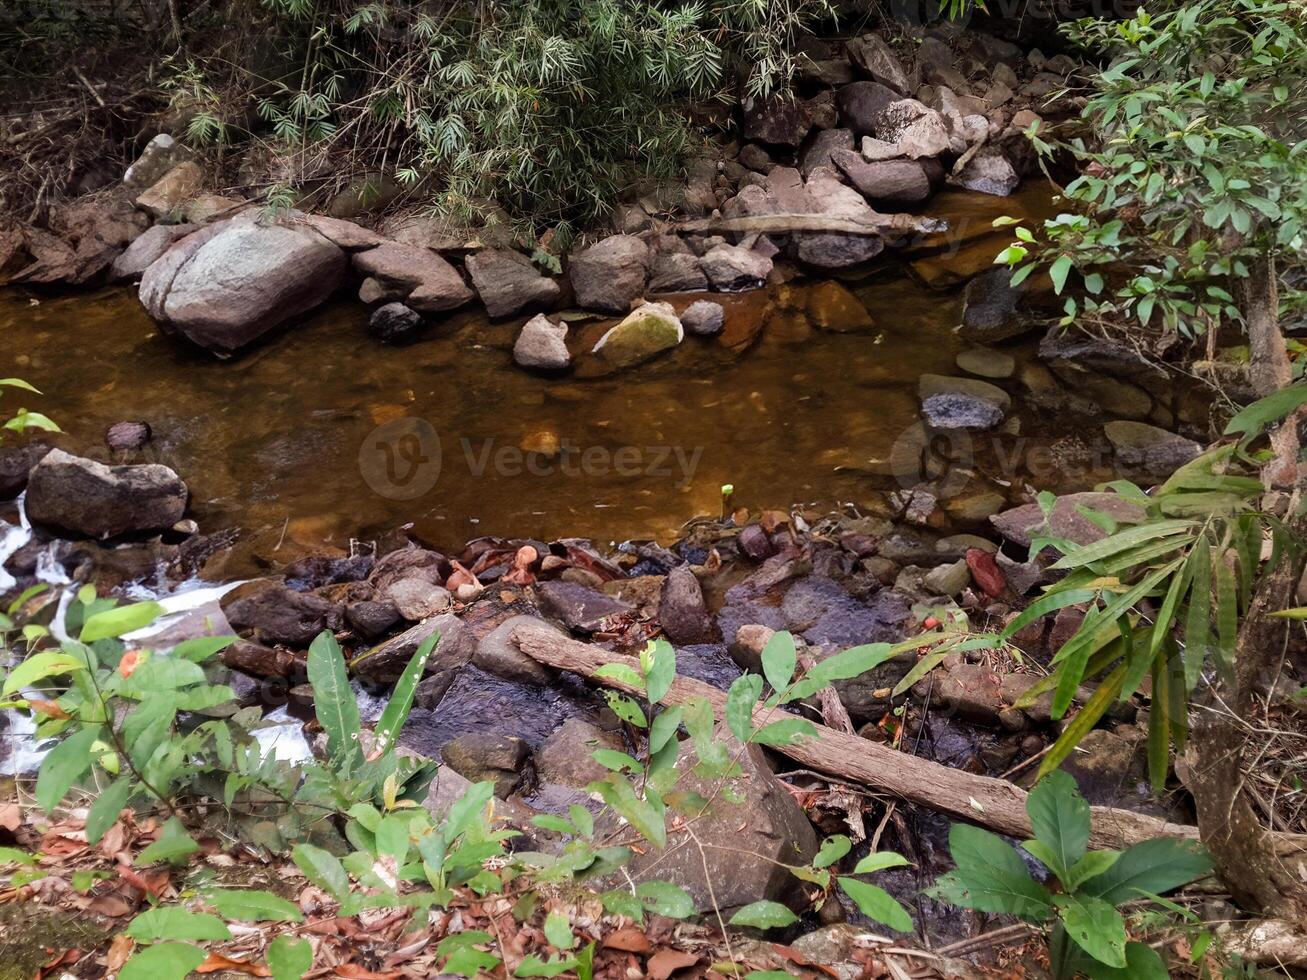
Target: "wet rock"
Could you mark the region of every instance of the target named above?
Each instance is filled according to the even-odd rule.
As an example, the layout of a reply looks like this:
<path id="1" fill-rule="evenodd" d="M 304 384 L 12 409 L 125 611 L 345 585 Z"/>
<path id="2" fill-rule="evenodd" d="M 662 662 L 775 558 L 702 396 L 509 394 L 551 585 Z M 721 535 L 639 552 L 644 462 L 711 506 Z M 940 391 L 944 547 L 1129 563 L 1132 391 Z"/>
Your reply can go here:
<path id="1" fill-rule="evenodd" d="M 744 774 L 732 783 L 742 799 L 731 803 L 716 791 L 716 782 L 699 779 L 689 771 L 693 762 L 685 752 L 676 766 L 683 773 L 677 786 L 713 801 L 707 808 L 692 815 L 693 839 L 685 829 L 670 828 L 666 850 L 651 848 L 635 857 L 625 868 L 633 880 L 665 880 L 684 888 L 692 896 L 697 910 L 704 911 L 717 907 L 725 914 L 758 900 L 795 901 L 801 892 L 797 881 L 783 865 L 805 864 L 816 851 L 817 841 L 808 817 L 770 769 L 761 748 L 752 745 L 742 751 L 725 725 L 718 725 L 713 738 L 731 743 L 731 757 L 739 762 Z"/>
<path id="2" fill-rule="evenodd" d="M 441 756 L 445 764 L 472 782 L 489 781 L 495 783 L 495 795 L 505 799 L 522 782 L 522 772 L 530 756 L 530 749 L 522 739 L 487 732 L 465 734 L 446 743 L 441 750 Z"/>
<path id="3" fill-rule="evenodd" d="M 593 352 L 610 365 L 621 368 L 634 366 L 680 344 L 684 338 L 684 327 L 669 303 L 644 303 L 604 334 L 595 345 Z"/>
<path id="4" fill-rule="evenodd" d="M 721 304 L 706 300 L 698 300 L 684 310 L 680 318 L 685 330 L 691 334 L 699 336 L 712 336 L 720 333 L 724 329 L 725 313 Z"/>
<path id="5" fill-rule="evenodd" d="M 659 253 L 653 261 L 648 286 L 648 292 L 655 293 L 688 292 L 705 290 L 708 285 L 708 280 L 700 265 L 700 258 L 690 253 Z"/>
<path id="6" fill-rule="evenodd" d="M 571 364 L 571 357 L 566 344 L 568 328 L 566 323 L 553 323 L 543 314 L 538 314 L 525 323 L 514 345 L 513 358 L 518 365 L 531 369 L 548 370 L 563 370 Z"/>
<path id="7" fill-rule="evenodd" d="M 775 145 L 794 147 L 800 146 L 810 130 L 812 123 L 808 110 L 804 103 L 795 100 L 787 93 L 776 93 L 766 97 L 747 100 L 743 106 L 743 118 L 742 135 L 747 140 Z"/>
<path id="8" fill-rule="evenodd" d="M 750 143 L 741 148 L 739 155 L 737 159 L 742 166 L 759 173 L 765 173 L 774 163 L 770 155 L 763 147 Z"/>
<path id="9" fill-rule="evenodd" d="M 451 565 L 447 558 L 438 552 L 416 547 L 407 547 L 391 551 L 377 559 L 368 577 L 369 582 L 376 593 L 383 593 L 394 583 L 407 578 L 418 578 L 435 585 L 443 585 L 451 570 Z"/>
<path id="10" fill-rule="evenodd" d="M 352 261 L 356 269 L 379 285 L 382 299 L 401 300 L 409 307 L 421 313 L 437 313 L 456 309 L 469 303 L 474 295 L 457 271 L 439 255 L 426 248 L 394 242 L 387 242 L 377 247 L 353 254 Z"/>
<path id="11" fill-rule="evenodd" d="M 526 615 L 517 615 L 507 619 L 484 636 L 478 641 L 471 661 L 479 668 L 488 673 L 524 684 L 548 685 L 556 674 L 553 670 L 521 651 L 513 641 L 513 634 L 518 628 L 535 629 L 561 635 L 555 628 L 537 617 Z"/>
<path id="12" fill-rule="evenodd" d="M 168 134 L 159 134 L 152 138 L 135 162 L 124 173 L 123 182 L 129 189 L 142 190 L 154 184 L 168 172 L 191 157 L 190 151 Z"/>
<path id="13" fill-rule="evenodd" d="M 1010 406 L 1010 397 L 1002 389 L 983 381 L 934 375 L 923 375 L 919 382 L 919 393 L 922 399 L 922 415 L 930 425 L 939 429 L 987 429 L 995 427 L 1001 422 Z"/>
<path id="14" fill-rule="evenodd" d="M 846 85 L 837 92 L 837 100 L 841 123 L 856 135 L 876 135 L 878 119 L 886 108 L 903 97 L 887 85 L 874 81 L 862 81 Z"/>
<path id="15" fill-rule="evenodd" d="M 890 591 L 879 592 L 865 603 L 851 595 L 838 583 L 828 578 L 813 575 L 796 582 L 785 594 L 780 607 L 784 628 L 801 635 L 811 647 L 830 646 L 842 648 L 870 642 L 895 641 L 900 638 L 900 627 L 909 615 L 908 603 Z"/>
<path id="16" fill-rule="evenodd" d="M 302 658 L 285 649 L 275 649 L 243 639 L 239 639 L 224 649 L 220 656 L 224 666 L 251 676 L 270 679 L 290 677 L 304 667 Z"/>
<path id="17" fill-rule="evenodd" d="M 368 328 L 370 333 L 385 343 L 396 344 L 413 339 L 421 330 L 424 324 L 422 315 L 401 302 L 391 302 L 382 305 L 373 311 L 369 319 Z"/>
<path id="18" fill-rule="evenodd" d="M 950 150 L 950 142 L 948 130 L 940 114 L 914 99 L 898 99 L 885 107 L 876 118 L 873 127 L 873 135 L 881 141 L 895 147 L 898 155 L 915 159 L 938 156 Z"/>
<path id="19" fill-rule="evenodd" d="M 809 319 L 817 329 L 839 333 L 861 332 L 874 328 L 875 322 L 863 303 L 845 287 L 834 281 L 828 280 L 819 283 L 809 289 L 805 310 Z"/>
<path id="20" fill-rule="evenodd" d="M 960 164 L 950 176 L 949 183 L 967 190 L 1000 197 L 1010 196 L 1020 185 L 1021 178 L 1010 160 L 1000 149 L 986 146 L 964 163 Z"/>
<path id="21" fill-rule="evenodd" d="M 285 567 L 283 577 L 286 585 L 296 591 L 305 592 L 336 584 L 358 582 L 366 579 L 373 567 L 374 559 L 369 555 L 362 554 L 350 557 L 339 557 L 323 555 L 313 555 L 295 561 Z"/>
<path id="22" fill-rule="evenodd" d="M 1019 336 L 1029 331 L 1030 325 L 1016 314 L 1020 291 L 1010 286 L 1011 272 L 1006 269 L 992 269 L 971 280 L 965 288 L 963 321 L 959 333 L 966 340 L 978 343 L 993 343 Z"/>
<path id="23" fill-rule="evenodd" d="M 282 644 L 294 647 L 307 647 L 316 636 L 325 630 L 335 631 L 342 626 L 342 609 L 336 604 L 314 594 L 296 592 L 281 584 L 267 583 L 250 594 L 243 594 L 223 606 L 224 613 L 234 629 L 263 644 Z"/>
<path id="24" fill-rule="evenodd" d="M 700 583 L 688 565 L 681 565 L 671 570 L 664 583 L 658 611 L 658 618 L 665 634 L 674 645 L 708 643 L 713 637 L 713 624 L 708 612 Z"/>
<path id="25" fill-rule="evenodd" d="M 723 643 L 701 643 L 675 646 L 678 676 L 693 678 L 726 692 L 741 673 L 741 668 Z"/>
<path id="26" fill-rule="evenodd" d="M 610 771 L 592 758 L 595 749 L 626 750 L 619 735 L 579 718 L 569 718 L 561 727 L 546 739 L 535 753 L 536 770 L 542 782 L 583 789 L 590 783 L 606 778 Z"/>
<path id="27" fill-rule="evenodd" d="M 956 597 L 971 583 L 971 574 L 966 560 L 961 561 L 938 566 L 925 575 L 923 583 L 930 593 L 940 596 Z"/>
<path id="28" fill-rule="evenodd" d="M 181 214 L 186 206 L 203 188 L 204 173 L 197 164 L 186 160 L 170 170 L 136 198 L 135 202 L 138 207 L 152 215 L 156 219 L 163 219 Z"/>
<path id="29" fill-rule="evenodd" d="M 1104 433 L 1113 446 L 1118 461 L 1126 467 L 1158 476 L 1168 475 L 1201 454 L 1202 448 L 1198 443 L 1170 431 L 1140 422 L 1118 420 L 1104 424 Z"/>
<path id="30" fill-rule="evenodd" d="M 578 305 L 586 309 L 625 314 L 645 291 L 650 255 L 644 242 L 632 236 L 621 235 L 607 238 L 571 257 L 569 265 L 569 277 L 573 287 Z"/>
<path id="31" fill-rule="evenodd" d="M 45 443 L 36 442 L 21 446 L 0 446 L 0 500 L 8 500 L 17 497 L 27 486 L 30 471 L 51 451 L 52 447 Z"/>
<path id="32" fill-rule="evenodd" d="M 708 251 L 701 259 L 701 267 L 714 288 L 723 291 L 734 291 L 757 288 L 763 284 L 771 273 L 773 264 L 771 259 L 755 251 L 727 244 L 719 244 Z"/>
<path id="33" fill-rule="evenodd" d="M 749 524 L 742 528 L 737 536 L 737 545 L 742 553 L 755 562 L 761 562 L 775 554 L 777 549 L 766 531 L 758 524 Z"/>
<path id="34" fill-rule="evenodd" d="M 922 164 L 914 160 L 869 161 L 860 153 L 850 149 L 831 154 L 834 165 L 846 175 L 860 192 L 871 200 L 891 204 L 913 204 L 922 202 L 930 197 L 932 190 L 931 182 Z"/>
<path id="35" fill-rule="evenodd" d="M 158 224 L 146 230 L 129 244 L 124 252 L 113 260 L 109 277 L 115 281 L 127 281 L 140 277 L 150 265 L 158 259 L 177 241 L 196 230 L 196 226 L 191 224 L 166 225 Z"/>
<path id="36" fill-rule="evenodd" d="M 604 628 L 606 619 L 628 615 L 633 608 L 628 604 L 589 587 L 565 581 L 557 580 L 541 583 L 537 588 L 537 594 L 542 610 L 572 630 L 585 633 L 597 632 Z"/>
<path id="37" fill-rule="evenodd" d="M 819 131 L 800 155 L 799 166 L 800 173 L 806 178 L 819 167 L 834 167 L 833 158 L 836 154 L 854 152 L 855 136 L 850 129 L 837 128 Z"/>
<path id="38" fill-rule="evenodd" d="M 389 601 L 365 600 L 348 604 L 345 613 L 346 622 L 363 637 L 374 639 L 385 634 L 400 623 L 403 618 L 395 604 Z"/>
<path id="39" fill-rule="evenodd" d="M 498 249 L 489 249 L 468 255 L 465 264 L 474 286 L 492 318 L 508 317 L 527 309 L 552 307 L 560 295 L 560 287 L 556 282 L 542 274 L 528 258 L 514 251 Z"/>
<path id="40" fill-rule="evenodd" d="M 959 354 L 956 359 L 957 366 L 971 374 L 990 379 L 1006 379 L 1012 377 L 1015 372 L 1015 359 L 1010 355 L 1000 351 L 984 348 L 972 348 Z"/>
<path id="41" fill-rule="evenodd" d="M 91 537 L 110 537 L 126 534 L 167 530 L 183 517 L 188 497 L 188 487 L 173 470 L 160 464 L 109 466 L 53 448 L 41 457 L 29 473 L 26 502 L 27 513 L 31 521 L 61 528 Z"/>
<path id="42" fill-rule="evenodd" d="M 847 41 L 846 48 L 849 59 L 862 75 L 893 90 L 903 96 L 910 94 L 914 87 L 899 58 L 879 35 L 867 34 Z"/>
<path id="43" fill-rule="evenodd" d="M 410 577 L 398 581 L 390 585 L 378 598 L 393 603 L 403 618 L 411 622 L 420 621 L 448 610 L 452 603 L 451 594 L 444 588 L 415 577 Z"/>
<path id="44" fill-rule="evenodd" d="M 343 251 L 309 228 L 270 223 L 260 225 L 253 216 L 239 215 L 231 219 L 211 224 L 177 242 L 144 272 L 139 293 L 142 304 L 165 332 L 174 332 L 207 349 L 221 353 L 234 351 L 251 343 L 287 321 L 321 304 L 344 282 L 347 264 Z"/>
<path id="45" fill-rule="evenodd" d="M 446 687 L 458 670 L 470 661 L 476 641 L 458 616 L 448 613 L 430 618 L 383 642 L 354 658 L 349 665 L 353 673 L 373 681 L 387 683 L 397 681 L 421 644 L 438 631 L 440 639 L 432 657 L 427 662 L 426 671 Z"/>
<path id="46" fill-rule="evenodd" d="M 1052 509 L 1048 524 L 1052 535 L 1083 545 L 1102 539 L 1106 535 L 1102 529 L 1080 513 L 1081 507 L 1106 514 L 1118 523 L 1137 523 L 1143 519 L 1144 513 L 1140 506 L 1117 494 L 1102 492 L 1082 492 L 1060 496 Z M 1040 532 L 1046 522 L 1041 509 L 1036 502 L 1007 510 L 990 518 L 996 530 L 1013 543 L 1029 547 L 1033 535 Z"/>

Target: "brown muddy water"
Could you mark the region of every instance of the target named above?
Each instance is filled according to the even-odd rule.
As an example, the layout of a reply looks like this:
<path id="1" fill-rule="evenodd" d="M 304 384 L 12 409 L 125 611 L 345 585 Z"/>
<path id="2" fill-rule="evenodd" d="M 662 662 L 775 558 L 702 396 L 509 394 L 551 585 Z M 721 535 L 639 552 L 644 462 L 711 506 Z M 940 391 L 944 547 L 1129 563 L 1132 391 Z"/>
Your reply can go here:
<path id="1" fill-rule="evenodd" d="M 62 297 L 0 290 L 0 374 L 24 377 L 47 393 L 29 404 L 56 418 L 69 433 L 58 441 L 73 450 L 104 459 L 103 430 L 120 419 L 145 419 L 155 432 L 147 457 L 172 465 L 191 486 L 193 513 L 205 531 L 240 526 L 243 540 L 226 564 L 205 574 L 227 577 L 292 560 L 309 550 L 344 548 L 407 524 L 433 545 L 452 547 L 479 535 L 670 539 L 692 516 L 720 513 L 722 484 L 732 484 L 737 508 L 868 506 L 878 491 L 899 485 L 885 468 L 896 442 L 918 423 L 917 379 L 924 373 L 959 374 L 961 285 L 939 287 L 959 263 L 969 275 L 984 268 L 1004 241 L 988 228 L 998 214 L 1049 213 L 1048 188 L 1035 186 L 1010 199 L 944 193 L 930 207 L 953 222 L 952 257 L 928 259 L 914 271 L 895 258 L 867 281 L 847 284 L 874 322 L 858 329 L 835 288 L 807 281 L 744 294 L 708 296 L 727 308 L 727 327 L 721 338 L 689 338 L 671 354 L 623 373 L 591 377 L 583 355 L 575 375 L 547 379 L 514 367 L 509 353 L 522 319 L 490 324 L 481 312 L 455 315 L 406 347 L 384 347 L 366 331 L 367 309 L 345 297 L 237 359 L 219 361 L 160 334 L 128 287 Z M 612 321 L 574 322 L 568 344 L 581 355 Z M 1023 433 L 1047 430 L 1050 421 L 1024 414 Z M 672 297 L 678 310 L 700 296 Z"/>

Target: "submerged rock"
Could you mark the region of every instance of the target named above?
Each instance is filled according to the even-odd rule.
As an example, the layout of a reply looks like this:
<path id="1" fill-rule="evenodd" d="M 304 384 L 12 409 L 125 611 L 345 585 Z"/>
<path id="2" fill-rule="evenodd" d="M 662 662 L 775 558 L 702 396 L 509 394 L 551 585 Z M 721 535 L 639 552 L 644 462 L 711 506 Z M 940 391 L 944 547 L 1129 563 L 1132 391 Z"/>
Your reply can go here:
<path id="1" fill-rule="evenodd" d="M 1003 419 L 1010 405 L 1010 396 L 1001 389 L 989 383 L 973 379 L 948 377 L 939 375 L 923 375 L 919 382 L 923 416 L 932 427 L 940 429 L 988 429 L 997 426 Z"/>
<path id="2" fill-rule="evenodd" d="M 611 366 L 622 368 L 636 365 L 680 344 L 684 338 L 684 328 L 669 303 L 645 303 L 604 334 L 592 350 Z"/>
<path id="3" fill-rule="evenodd" d="M 468 255 L 465 262 L 469 275 L 490 316 L 494 318 L 507 317 L 526 309 L 551 307 L 558 299 L 561 291 L 558 283 L 547 277 L 525 256 L 511 250 L 489 249 Z"/>
<path id="4" fill-rule="evenodd" d="M 26 504 L 28 517 L 34 522 L 54 526 L 91 537 L 112 537 L 125 534 L 164 531 L 177 523 L 184 514 L 188 498 L 188 487 L 173 470 L 160 464 L 109 466 L 53 448 L 32 467 L 28 480 Z"/>
<path id="5" fill-rule="evenodd" d="M 379 338 L 383 343 L 396 344 L 413 338 L 421 329 L 424 322 L 421 314 L 400 302 L 389 302 L 375 309 L 369 319 L 368 329 L 371 334 Z"/>
<path id="6" fill-rule="evenodd" d="M 650 259 L 648 248 L 643 241 L 632 236 L 620 235 L 607 238 L 588 248 L 571 256 L 569 264 L 569 276 L 578 303 L 582 308 L 613 313 L 626 313 L 634 301 L 644 293 Z"/>
<path id="7" fill-rule="evenodd" d="M 538 314 L 525 323 L 513 347 L 513 360 L 520 366 L 532 369 L 547 370 L 559 370 L 567 368 L 571 362 L 571 356 L 566 345 L 567 323 L 552 323 L 544 314 Z"/>
<path id="8" fill-rule="evenodd" d="M 226 354 L 248 345 L 288 320 L 320 305 L 343 283 L 347 265 L 344 252 L 310 227 L 275 223 L 259 224 L 253 215 L 242 215 L 207 226 L 179 241 L 146 269 L 140 285 L 140 301 L 165 332 L 174 332 L 209 350 Z"/>

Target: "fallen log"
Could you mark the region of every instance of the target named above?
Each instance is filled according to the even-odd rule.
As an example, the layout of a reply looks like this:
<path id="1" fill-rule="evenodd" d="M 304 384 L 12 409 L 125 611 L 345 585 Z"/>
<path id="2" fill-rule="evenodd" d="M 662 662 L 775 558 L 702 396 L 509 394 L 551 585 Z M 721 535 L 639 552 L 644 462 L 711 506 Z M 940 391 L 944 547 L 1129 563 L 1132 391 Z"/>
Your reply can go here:
<path id="1" fill-rule="evenodd" d="M 1031 837 L 1032 829 L 1025 807 L 1027 792 L 1004 780 L 972 774 L 901 752 L 854 735 L 816 724 L 817 736 L 794 744 L 770 747 L 811 769 L 865 785 L 897 797 L 1015 837 Z M 628 693 L 643 693 L 613 677 L 595 677 L 596 670 L 608 663 L 622 663 L 639 672 L 638 660 L 564 637 L 546 627 L 522 624 L 513 631 L 512 640 L 522 652 L 541 663 L 572 672 Z M 1098 848 L 1119 848 L 1163 835 L 1197 840 L 1198 828 L 1116 808 L 1094 806 L 1092 810 L 1091 844 Z M 663 702 L 681 705 L 700 696 L 708 701 L 719 718 L 724 717 L 726 693 L 701 681 L 678 676 Z M 756 725 L 776 720 L 776 709 L 759 708 L 753 713 Z"/>
<path id="2" fill-rule="evenodd" d="M 785 213 L 726 218 L 699 219 L 675 223 L 673 230 L 684 233 L 698 233 L 785 234 L 798 232 L 893 237 L 905 235 L 932 234 L 947 231 L 948 221 L 909 214 L 876 214 L 871 218 L 861 219 L 842 217 L 818 213 Z"/>

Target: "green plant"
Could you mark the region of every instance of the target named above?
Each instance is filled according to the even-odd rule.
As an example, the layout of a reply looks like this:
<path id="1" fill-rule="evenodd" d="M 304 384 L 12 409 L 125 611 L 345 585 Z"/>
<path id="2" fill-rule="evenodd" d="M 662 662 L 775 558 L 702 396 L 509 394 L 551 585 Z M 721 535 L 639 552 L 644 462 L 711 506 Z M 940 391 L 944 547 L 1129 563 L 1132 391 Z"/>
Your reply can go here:
<path id="1" fill-rule="evenodd" d="M 1090 809 L 1070 775 L 1058 771 L 1045 778 L 1030 792 L 1026 806 L 1035 836 L 1021 846 L 1052 875 L 1051 887 L 1035 880 L 1018 850 L 993 833 L 965 824 L 953 824 L 948 841 L 956 869 L 939 878 L 929 893 L 952 904 L 988 913 L 1009 914 L 1033 923 L 1050 926 L 1050 949 L 1053 980 L 1068 980 L 1081 972 L 1096 980 L 1114 978 L 1153 980 L 1169 976 L 1164 962 L 1149 945 L 1128 940 L 1126 921 L 1118 907 L 1141 900 L 1164 903 L 1161 895 L 1210 873 L 1211 863 L 1204 851 L 1194 844 L 1170 837 L 1148 840 L 1121 851 L 1088 849 L 1091 829 Z"/>
<path id="2" fill-rule="evenodd" d="M 0 425 L 0 440 L 4 431 L 23 433 L 30 429 L 52 432 L 61 431 L 55 422 L 43 414 L 20 407 L 15 414 Z M 35 387 L 19 378 L 0 378 L 0 395 L 7 388 L 26 391 L 35 394 L 41 394 Z"/>

